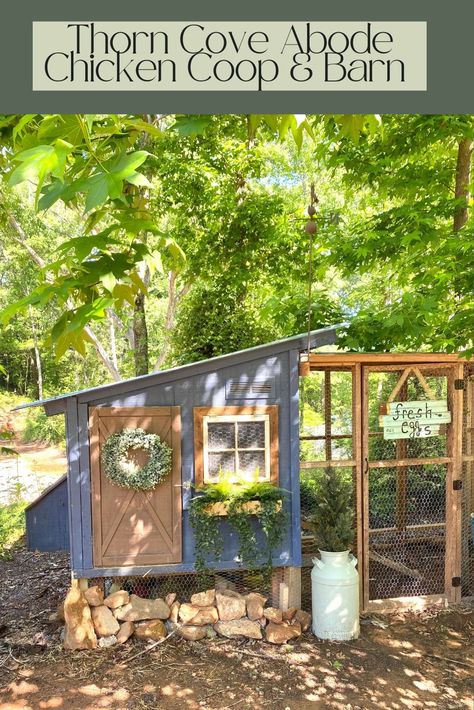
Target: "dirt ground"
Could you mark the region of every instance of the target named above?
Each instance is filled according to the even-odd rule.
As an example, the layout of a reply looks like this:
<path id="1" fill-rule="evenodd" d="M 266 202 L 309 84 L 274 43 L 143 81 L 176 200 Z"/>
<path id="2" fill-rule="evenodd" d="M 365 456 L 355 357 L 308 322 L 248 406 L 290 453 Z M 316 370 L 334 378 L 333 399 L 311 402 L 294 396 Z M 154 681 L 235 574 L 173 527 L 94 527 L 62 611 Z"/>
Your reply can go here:
<path id="1" fill-rule="evenodd" d="M 18 495 L 24 500 L 30 502 L 40 495 L 42 491 L 63 475 L 67 469 L 67 463 L 65 452 L 55 446 L 49 446 L 45 444 L 33 443 L 25 443 L 18 439 L 8 444 L 17 451 L 18 456 L 6 456 L 0 457 L 0 504 L 8 504 Z"/>
<path id="2" fill-rule="evenodd" d="M 291 646 L 277 647 L 261 642 L 232 642 L 221 639 L 190 643 L 172 638 L 153 650 L 137 655 L 148 647 L 142 642 L 129 642 L 124 646 L 93 651 L 65 652 L 60 643 L 60 626 L 48 622 L 48 617 L 65 595 L 69 580 L 68 555 L 36 553 L 18 549 L 12 561 L 0 562 L 0 710 L 54 708 L 67 710 L 105 708 L 120 710 L 155 708 L 162 710 L 247 709 L 301 710 L 306 708 L 403 710 L 407 708 L 474 709 L 474 606 L 464 605 L 452 611 L 431 609 L 407 615 L 368 615 L 362 619 L 361 636 L 358 641 L 333 643 L 319 641 L 308 632 Z"/>

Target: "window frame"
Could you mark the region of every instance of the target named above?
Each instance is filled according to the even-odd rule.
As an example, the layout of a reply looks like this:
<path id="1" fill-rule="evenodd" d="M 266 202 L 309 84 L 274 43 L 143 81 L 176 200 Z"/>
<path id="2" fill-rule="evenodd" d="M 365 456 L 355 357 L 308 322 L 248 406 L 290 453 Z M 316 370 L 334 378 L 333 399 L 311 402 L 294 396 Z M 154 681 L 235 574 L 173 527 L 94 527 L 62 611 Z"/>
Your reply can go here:
<path id="1" fill-rule="evenodd" d="M 258 447 L 250 448 L 249 451 L 265 450 L 265 479 L 261 479 L 277 484 L 279 479 L 278 460 L 278 405 L 269 405 L 265 406 L 256 406 L 194 407 L 194 447 L 195 485 L 206 485 L 213 482 L 206 480 L 208 456 L 207 439 L 207 423 L 221 422 L 225 423 L 261 421 L 265 421 L 265 449 Z M 231 451 L 235 451 L 238 459 L 238 450 L 244 450 L 237 447 Z M 238 482 L 238 474 L 236 474 L 236 482 Z M 237 426 L 236 431 L 235 435 L 237 440 Z"/>

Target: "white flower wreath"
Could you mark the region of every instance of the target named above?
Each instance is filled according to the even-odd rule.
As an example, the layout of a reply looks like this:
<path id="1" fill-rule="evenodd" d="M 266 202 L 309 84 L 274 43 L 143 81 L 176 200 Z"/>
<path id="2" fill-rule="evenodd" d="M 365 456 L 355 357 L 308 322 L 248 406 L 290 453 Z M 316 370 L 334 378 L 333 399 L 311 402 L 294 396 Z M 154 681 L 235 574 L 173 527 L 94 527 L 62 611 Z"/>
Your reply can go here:
<path id="1" fill-rule="evenodd" d="M 124 429 L 111 435 L 103 445 L 101 457 L 104 471 L 108 479 L 116 485 L 130 489 L 141 490 L 150 490 L 160 483 L 171 472 L 172 452 L 171 447 L 160 439 L 157 434 L 149 433 L 140 428 L 134 429 Z M 137 469 L 123 460 L 128 450 L 144 450 L 149 453 L 149 461 L 142 467 Z"/>

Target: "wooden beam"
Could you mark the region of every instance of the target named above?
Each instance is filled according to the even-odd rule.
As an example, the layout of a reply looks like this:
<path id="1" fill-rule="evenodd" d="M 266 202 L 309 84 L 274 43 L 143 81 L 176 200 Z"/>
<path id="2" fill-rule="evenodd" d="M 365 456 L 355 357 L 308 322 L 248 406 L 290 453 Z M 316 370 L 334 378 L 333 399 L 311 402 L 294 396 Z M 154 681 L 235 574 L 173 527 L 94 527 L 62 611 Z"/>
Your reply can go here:
<path id="1" fill-rule="evenodd" d="M 402 563 L 394 561 L 390 558 L 383 556 L 371 549 L 369 552 L 370 559 L 381 564 L 402 574 L 417 579 L 423 579 L 422 575 L 417 569 L 412 569 L 408 567 Z"/>
<path id="2" fill-rule="evenodd" d="M 328 461 L 332 459 L 331 430 L 332 426 L 331 414 L 332 410 L 331 397 L 331 371 L 327 370 L 324 374 L 324 416 L 325 438 L 325 457 Z"/>
<path id="3" fill-rule="evenodd" d="M 325 468 L 349 467 L 356 466 L 356 460 L 329 460 L 327 461 L 306 461 L 300 462 L 300 469 Z"/>
<path id="4" fill-rule="evenodd" d="M 362 529 L 362 563 L 359 559 L 359 569 L 363 578 L 362 589 L 363 590 L 361 607 L 363 612 L 368 609 L 370 585 L 369 580 L 369 569 L 370 565 L 369 554 L 369 493 L 369 439 L 368 435 L 369 427 L 369 370 L 364 366 L 361 370 L 361 393 L 362 415 L 362 439 L 361 464 L 361 477 L 362 507 L 361 511 L 362 521 L 361 525 Z"/>
<path id="5" fill-rule="evenodd" d="M 285 567 L 283 570 L 283 585 L 285 585 L 286 589 L 280 585 L 280 608 L 284 608 L 287 603 L 287 608 L 296 607 L 294 608 L 301 609 L 301 567 Z"/>
<path id="6" fill-rule="evenodd" d="M 363 524 L 362 520 L 363 508 L 363 491 L 362 482 L 363 470 L 362 439 L 362 429 L 363 425 L 362 416 L 362 367 L 359 363 L 352 367 L 352 425 L 353 447 L 353 457 L 356 463 L 353 470 L 354 474 L 354 495 L 355 513 L 356 533 L 355 546 L 357 555 L 359 570 L 362 570 L 363 560 Z M 363 603 L 363 572 L 359 573 L 359 603 L 361 610 Z"/>
<path id="7" fill-rule="evenodd" d="M 461 516 L 462 490 L 453 490 L 453 481 L 462 479 L 462 447 L 463 425 L 463 390 L 454 388 L 454 382 L 458 379 L 462 380 L 464 376 L 464 364 L 458 364 L 453 366 L 448 378 L 448 406 L 452 413 L 452 421 L 448 428 L 447 441 L 447 452 L 453 459 L 447 467 L 446 482 L 446 545 L 445 590 L 451 603 L 458 603 L 461 599 L 461 586 L 452 587 L 452 578 L 461 576 Z"/>
<path id="8" fill-rule="evenodd" d="M 370 461 L 368 465 L 370 469 L 375 468 L 393 468 L 410 466 L 425 465 L 448 464 L 452 463 L 452 457 L 448 456 L 447 457 L 425 458 L 409 458 L 390 460 L 386 460 Z"/>
<path id="9" fill-rule="evenodd" d="M 424 595 L 408 597 L 403 597 L 388 599 L 371 600 L 367 610 L 370 612 L 388 613 L 402 610 L 421 610 L 427 607 L 435 606 L 446 607 L 447 603 L 446 595 L 434 594 L 436 595 Z"/>
<path id="10" fill-rule="evenodd" d="M 398 531 L 404 530 L 407 522 L 407 507 L 408 485 L 408 473 L 407 466 L 401 466 L 396 469 L 396 526 Z M 398 460 L 403 460 L 407 459 L 408 449 L 408 439 L 398 439 L 396 442 L 396 455 Z M 399 389 L 401 401 L 406 401 L 408 396 L 407 379 L 405 379 Z M 408 374 L 411 369 L 406 369 L 404 375 Z M 402 382 L 403 376 L 398 383 Z M 412 372 L 416 371 L 413 367 Z"/>
<path id="11" fill-rule="evenodd" d="M 459 354 L 455 353 L 417 353 L 410 352 L 406 353 L 311 353 L 308 360 L 312 368 L 319 366 L 340 365 L 344 365 L 349 366 L 357 363 L 366 364 L 374 364 L 378 365 L 399 363 L 409 365 L 413 363 L 453 363 L 461 361 L 466 362 L 466 359 Z"/>

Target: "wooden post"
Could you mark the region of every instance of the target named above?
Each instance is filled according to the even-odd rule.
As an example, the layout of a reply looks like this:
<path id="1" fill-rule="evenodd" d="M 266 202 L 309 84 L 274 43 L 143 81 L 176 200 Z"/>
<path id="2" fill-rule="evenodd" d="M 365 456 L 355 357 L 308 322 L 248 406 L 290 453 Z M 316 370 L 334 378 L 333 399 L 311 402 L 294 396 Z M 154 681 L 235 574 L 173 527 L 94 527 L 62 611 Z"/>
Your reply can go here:
<path id="1" fill-rule="evenodd" d="M 75 576 L 74 572 L 71 572 L 71 588 L 78 587 L 80 591 L 84 592 L 88 589 L 89 583 L 89 582 L 88 578 L 81 578 L 75 577 Z"/>
<path id="2" fill-rule="evenodd" d="M 332 457 L 332 450 L 331 431 L 332 427 L 331 414 L 331 370 L 325 370 L 324 375 L 324 415 L 325 437 L 325 461 L 331 461 Z"/>
<path id="3" fill-rule="evenodd" d="M 455 603 L 461 601 L 461 585 L 453 586 L 452 579 L 461 576 L 461 502 L 462 490 L 453 490 L 453 481 L 462 480 L 463 391 L 455 388 L 455 380 L 464 380 L 464 367 L 461 363 L 453 366 L 448 376 L 448 405 L 452 413 L 452 421 L 448 428 L 447 441 L 447 454 L 453 459 L 447 464 L 446 487 L 446 546 L 445 589 L 449 601 Z"/>
<path id="4" fill-rule="evenodd" d="M 279 607 L 283 609 L 286 602 L 288 608 L 294 607 L 300 610 L 301 606 L 301 567 L 285 567 L 283 570 L 283 585 L 287 586 L 288 593 L 286 599 L 286 590 L 280 601 Z"/>
<path id="5" fill-rule="evenodd" d="M 363 367 L 362 392 L 362 418 L 364 429 L 362 444 L 362 464 L 363 468 L 361 474 L 362 506 L 362 564 L 359 562 L 359 573 L 363 579 L 362 587 L 363 591 L 361 607 L 364 612 L 368 607 L 369 601 L 369 547 L 370 543 L 369 536 L 369 433 L 369 370 Z"/>
<path id="6" fill-rule="evenodd" d="M 398 531 L 405 531 L 407 522 L 407 467 L 399 467 L 396 472 L 396 526 Z M 396 442 L 396 459 L 402 460 L 407 458 L 408 444 L 408 439 L 398 439 Z M 400 389 L 400 401 L 406 401 L 408 397 L 406 380 Z"/>
<path id="7" fill-rule="evenodd" d="M 363 607 L 363 503 L 362 494 L 363 496 L 362 484 L 363 465 L 362 444 L 362 401 L 361 403 L 362 389 L 361 375 L 362 365 L 359 363 L 352 367 L 352 424 L 353 458 L 355 465 L 353 469 L 354 473 L 354 501 L 356 521 L 355 542 L 355 547 L 358 561 L 359 579 L 359 598 L 361 611 Z M 364 422 L 364 427 L 369 424 Z"/>
<path id="8" fill-rule="evenodd" d="M 271 592 L 271 602 L 273 607 L 279 608 L 280 600 L 280 585 L 283 579 L 283 568 L 274 568 L 272 572 L 271 587 L 270 594 Z"/>

